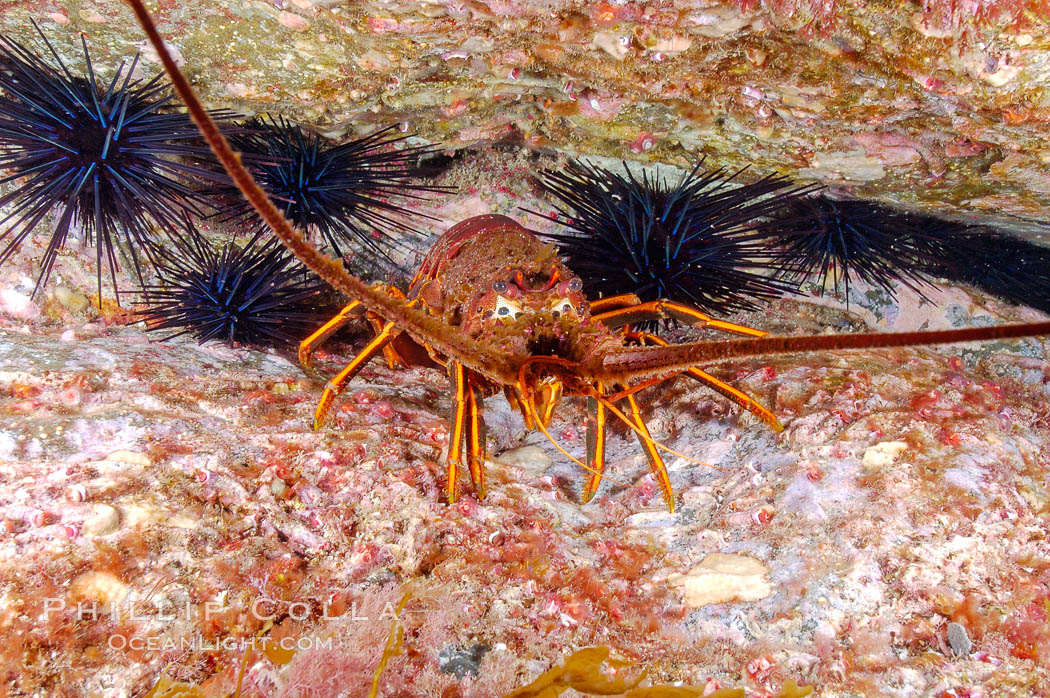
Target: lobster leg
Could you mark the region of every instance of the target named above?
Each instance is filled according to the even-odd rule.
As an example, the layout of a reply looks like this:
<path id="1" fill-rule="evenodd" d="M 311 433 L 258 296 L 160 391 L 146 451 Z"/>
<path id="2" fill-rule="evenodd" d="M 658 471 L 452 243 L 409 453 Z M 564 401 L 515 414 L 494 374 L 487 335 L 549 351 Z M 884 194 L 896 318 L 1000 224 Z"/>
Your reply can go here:
<path id="1" fill-rule="evenodd" d="M 638 430 L 638 439 L 644 450 L 654 477 L 660 485 L 669 511 L 673 513 L 675 508 L 675 501 L 673 492 L 666 467 L 653 440 L 650 435 L 633 394 L 627 394 L 627 398 L 630 409 L 630 415 Z"/>
<path id="2" fill-rule="evenodd" d="M 530 431 L 536 428 L 530 411 L 526 409 L 523 402 L 524 398 L 517 386 L 505 386 L 504 391 L 505 396 L 511 408 L 520 412 L 523 418 L 525 424 L 525 428 Z"/>
<path id="3" fill-rule="evenodd" d="M 522 414 L 526 429 L 531 430 L 538 428 L 537 423 L 545 428 L 549 425 L 563 392 L 563 384 L 557 380 L 551 380 L 541 384 L 531 399 L 535 408 L 531 410 L 526 407 L 525 402 L 526 398 L 522 394 L 518 386 L 507 386 L 504 390 L 506 398 L 512 409 L 516 409 Z"/>
<path id="4" fill-rule="evenodd" d="M 396 368 L 409 366 L 409 362 L 399 354 L 392 344 L 389 343 L 383 347 L 383 353 L 387 361 L 388 367 L 392 370 Z M 381 330 L 383 326 L 383 322 L 380 317 L 372 313 L 368 313 L 367 318 L 377 335 Z M 407 297 L 399 288 L 392 286 L 386 286 L 385 289 L 389 295 L 400 300 L 409 301 Z M 408 302 L 408 305 L 416 305 L 417 301 L 413 300 Z"/>
<path id="5" fill-rule="evenodd" d="M 723 382 L 697 367 L 692 367 L 684 373 L 733 401 L 761 420 L 778 433 L 783 431 L 784 427 L 773 413 L 745 393 Z M 646 332 L 631 332 L 626 335 L 629 339 L 634 339 L 644 346 L 647 342 L 661 346 L 669 346 L 668 342 L 657 336 Z"/>
<path id="6" fill-rule="evenodd" d="M 484 478 L 484 470 L 486 434 L 486 429 L 483 417 L 483 401 L 476 386 L 468 375 L 468 385 L 469 389 L 467 404 L 468 411 L 466 440 L 468 465 L 474 487 L 479 500 L 484 498 L 486 494 L 486 486 Z"/>
<path id="7" fill-rule="evenodd" d="M 591 301 L 588 304 L 592 315 L 606 311 L 612 308 L 619 308 L 640 305 L 642 302 L 638 296 L 634 294 L 622 294 L 614 296 L 609 296 Z"/>
<path id="8" fill-rule="evenodd" d="M 299 362 L 304 369 L 309 369 L 312 356 L 318 347 L 326 341 L 336 332 L 362 313 L 365 309 L 360 302 L 355 300 L 348 304 L 334 317 L 300 343 L 298 351 Z M 386 346 L 383 350 L 391 370 L 399 365 L 408 365 L 391 346 Z M 383 323 L 377 316 L 368 312 L 366 316 L 377 334 L 382 330 Z M 389 295 L 402 300 L 407 300 L 405 294 L 394 286 L 384 287 Z M 407 305 L 416 305 L 417 301 L 408 301 Z"/>
<path id="9" fill-rule="evenodd" d="M 348 304 L 334 317 L 300 343 L 298 351 L 298 359 L 303 368 L 309 368 L 312 355 L 319 345 L 326 341 L 332 334 L 344 326 L 352 319 L 365 311 L 360 301 L 355 300 Z"/>
<path id="10" fill-rule="evenodd" d="M 351 379 L 380 351 L 401 331 L 395 329 L 394 322 L 387 322 L 373 339 L 337 376 L 327 383 L 319 403 L 315 411 L 314 428 L 318 429 L 322 427 L 336 395 L 340 393 L 347 381 Z"/>
<path id="11" fill-rule="evenodd" d="M 599 487 L 605 467 L 606 430 L 607 412 L 605 404 L 593 398 L 588 398 L 588 413 L 586 437 L 588 467 L 591 469 L 580 500 L 585 504 L 593 498 Z M 599 383 L 596 388 L 600 396 L 606 393 L 604 386 Z"/>
<path id="12" fill-rule="evenodd" d="M 371 359 L 379 350 L 384 353 L 391 368 L 407 363 L 389 344 L 401 334 L 401 329 L 395 329 L 393 322 L 383 324 L 369 312 L 367 316 L 376 331 L 376 336 L 340 373 L 327 383 L 315 412 L 314 428 L 318 429 L 322 427 L 336 395 L 341 392 L 346 382 L 353 378 Z M 313 351 L 339 329 L 364 310 L 359 301 L 353 301 L 342 309 L 339 314 L 316 331 L 301 343 L 299 349 L 299 359 L 304 368 L 309 369 L 309 364 Z M 396 297 L 405 298 L 404 294 L 396 287 L 387 287 L 387 292 Z M 411 307 L 419 302 L 413 299 L 406 304 Z"/>
<path id="13" fill-rule="evenodd" d="M 667 319 L 674 319 L 699 328 L 711 328 L 756 337 L 766 336 L 767 332 L 737 324 L 716 320 L 694 308 L 683 304 L 661 300 L 622 307 L 597 313 L 593 317 L 612 329 L 650 320 Z M 592 303 L 592 310 L 596 304 Z"/>
<path id="14" fill-rule="evenodd" d="M 541 385 L 535 398 L 536 410 L 536 417 L 545 428 L 549 426 L 555 410 L 559 403 L 562 393 L 563 387 L 561 381 L 557 380 L 550 380 Z"/>
<path id="15" fill-rule="evenodd" d="M 466 446 L 468 467 L 479 498 L 485 497 L 485 489 L 483 469 L 485 440 L 485 428 L 482 418 L 482 402 L 477 393 L 477 389 L 471 378 L 471 373 L 461 362 L 450 362 L 450 374 L 454 398 L 453 410 L 450 420 L 447 463 L 447 499 L 450 504 L 455 502 L 457 495 L 457 479 Z"/>

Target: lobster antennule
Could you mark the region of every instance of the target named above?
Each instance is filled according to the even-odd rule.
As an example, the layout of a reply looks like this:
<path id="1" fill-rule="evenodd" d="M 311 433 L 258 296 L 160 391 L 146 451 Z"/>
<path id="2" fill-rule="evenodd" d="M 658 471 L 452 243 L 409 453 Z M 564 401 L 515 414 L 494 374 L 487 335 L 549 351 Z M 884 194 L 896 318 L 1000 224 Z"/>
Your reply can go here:
<path id="1" fill-rule="evenodd" d="M 390 321 L 415 339 L 426 342 L 436 349 L 490 378 L 505 384 L 513 383 L 517 373 L 500 357 L 478 342 L 461 334 L 451 335 L 444 324 L 424 312 L 409 307 L 366 284 L 346 271 L 341 262 L 324 255 L 299 234 L 241 164 L 240 156 L 232 149 L 176 65 L 142 0 L 128 0 L 138 20 L 158 54 L 175 90 L 186 105 L 189 113 L 207 142 L 240 191 L 282 242 L 309 268 L 334 288 L 361 302 L 370 310 Z"/>
<path id="2" fill-rule="evenodd" d="M 599 368 L 602 381 L 620 383 L 673 374 L 693 367 L 713 364 L 730 359 L 788 353 L 884 348 L 980 341 L 1050 335 L 1050 321 L 987 327 L 918 332 L 791 336 L 711 342 L 703 342 L 664 346 L 647 346 L 627 347 L 607 353 Z"/>

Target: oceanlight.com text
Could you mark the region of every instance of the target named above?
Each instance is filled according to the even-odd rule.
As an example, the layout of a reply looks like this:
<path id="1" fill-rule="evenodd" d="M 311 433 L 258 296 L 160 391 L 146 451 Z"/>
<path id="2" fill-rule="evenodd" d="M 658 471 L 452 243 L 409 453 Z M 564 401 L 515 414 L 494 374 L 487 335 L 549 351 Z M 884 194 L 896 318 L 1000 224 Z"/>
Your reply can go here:
<path id="1" fill-rule="evenodd" d="M 107 644 L 110 649 L 121 651 L 125 650 L 162 652 L 179 651 L 214 651 L 221 650 L 236 651 L 277 649 L 297 652 L 315 649 L 331 650 L 334 646 L 333 638 L 303 637 L 284 637 L 276 640 L 268 637 L 244 638 L 228 638 L 209 640 L 199 636 L 182 638 L 130 636 L 115 634 L 108 637 Z"/>

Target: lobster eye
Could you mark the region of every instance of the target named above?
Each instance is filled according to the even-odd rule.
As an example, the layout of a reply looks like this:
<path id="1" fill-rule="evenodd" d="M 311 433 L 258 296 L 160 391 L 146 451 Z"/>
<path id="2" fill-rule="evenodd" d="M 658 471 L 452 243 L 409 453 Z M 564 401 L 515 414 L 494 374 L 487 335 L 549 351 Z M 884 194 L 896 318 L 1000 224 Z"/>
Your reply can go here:
<path id="1" fill-rule="evenodd" d="M 492 288 L 494 292 L 499 293 L 505 293 L 508 289 L 508 285 L 506 281 L 497 281 L 493 283 Z"/>
<path id="2" fill-rule="evenodd" d="M 576 310 L 572 303 L 566 298 L 560 298 L 552 302 L 550 309 L 552 316 L 556 318 L 565 313 L 575 313 Z"/>
<path id="3" fill-rule="evenodd" d="M 504 322 L 508 322 L 521 316 L 523 311 L 520 304 L 515 301 L 505 298 L 502 296 L 497 296 L 494 308 L 494 313 L 496 318 Z"/>
<path id="4" fill-rule="evenodd" d="M 569 282 L 568 287 L 570 291 L 578 291 L 582 290 L 583 284 L 581 278 L 574 278 Z"/>

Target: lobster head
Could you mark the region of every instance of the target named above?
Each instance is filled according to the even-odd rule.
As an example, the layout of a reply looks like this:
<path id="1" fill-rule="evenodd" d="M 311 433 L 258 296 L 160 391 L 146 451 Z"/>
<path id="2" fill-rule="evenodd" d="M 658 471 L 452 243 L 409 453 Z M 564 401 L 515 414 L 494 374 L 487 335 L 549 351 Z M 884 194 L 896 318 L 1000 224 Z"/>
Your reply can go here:
<path id="1" fill-rule="evenodd" d="M 564 367 L 556 373 L 571 374 L 573 365 L 592 357 L 603 342 L 595 342 L 596 335 L 608 336 L 608 330 L 591 318 L 581 279 L 566 266 L 554 245 L 546 243 L 516 221 L 500 214 L 486 214 L 463 220 L 446 231 L 431 248 L 409 292 L 420 299 L 431 314 L 439 315 L 460 341 L 472 343 L 495 357 L 503 373 L 500 383 L 513 383 L 522 366 L 531 366 L 528 373 L 540 381 L 550 365 Z M 557 361 L 532 361 L 536 357 L 546 357 Z"/>
<path id="2" fill-rule="evenodd" d="M 621 345 L 602 324 L 592 319 L 581 279 L 565 266 L 558 257 L 537 256 L 533 263 L 499 267 L 478 286 L 465 309 L 462 329 L 474 339 L 498 351 L 518 373 L 517 387 L 520 398 L 532 402 L 534 419 L 546 424 L 563 391 L 567 394 L 587 394 L 580 368 L 603 354 L 608 348 Z"/>
<path id="3" fill-rule="evenodd" d="M 528 264 L 498 268 L 476 291 L 466 309 L 463 328 L 472 338 L 499 351 L 518 372 L 516 385 L 517 400 L 528 425 L 536 421 L 542 428 L 547 426 L 563 393 L 578 394 L 583 389 L 578 369 L 581 363 L 593 356 L 608 330 L 590 318 L 589 305 L 582 291 L 583 282 L 556 257 Z"/>
<path id="4" fill-rule="evenodd" d="M 515 325 L 524 328 L 539 325 L 561 325 L 566 320 L 578 322 L 587 316 L 587 303 L 582 293 L 582 281 L 558 262 L 545 269 L 531 270 L 507 267 L 491 274 L 469 304 L 465 315 L 464 330 L 474 336 L 495 328 Z"/>

